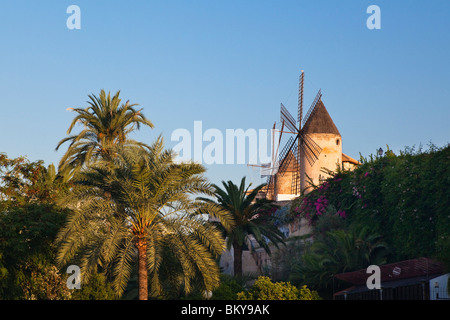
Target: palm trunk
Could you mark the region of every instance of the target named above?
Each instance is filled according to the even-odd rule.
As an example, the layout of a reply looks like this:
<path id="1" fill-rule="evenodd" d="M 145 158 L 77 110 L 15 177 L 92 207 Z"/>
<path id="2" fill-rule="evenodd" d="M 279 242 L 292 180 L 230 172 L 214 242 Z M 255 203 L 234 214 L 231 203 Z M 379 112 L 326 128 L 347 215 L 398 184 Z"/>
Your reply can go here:
<path id="1" fill-rule="evenodd" d="M 147 243 L 145 238 L 142 238 L 137 241 L 136 245 L 138 250 L 138 284 L 139 290 L 138 292 L 139 300 L 148 300 L 148 278 L 147 259 L 146 255 L 147 251 Z"/>
<path id="2" fill-rule="evenodd" d="M 233 242 L 234 258 L 234 276 L 237 277 L 241 277 L 242 275 L 242 246 L 235 241 Z"/>

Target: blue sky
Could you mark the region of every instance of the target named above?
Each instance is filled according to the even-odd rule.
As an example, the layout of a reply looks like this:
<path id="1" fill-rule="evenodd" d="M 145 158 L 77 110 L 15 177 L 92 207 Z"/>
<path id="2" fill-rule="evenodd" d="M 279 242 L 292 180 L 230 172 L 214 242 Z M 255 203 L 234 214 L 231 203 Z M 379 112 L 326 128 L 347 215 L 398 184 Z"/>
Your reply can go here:
<path id="1" fill-rule="evenodd" d="M 173 1 L 72 1 L 2 1 L 0 5 L 1 60 L 0 83 L 0 151 L 12 157 L 26 155 L 31 160 L 44 160 L 46 164 L 57 163 L 65 150 L 54 151 L 58 141 L 63 138 L 74 114 L 65 110 L 69 107 L 85 107 L 88 93 L 98 94 L 101 88 L 113 92 L 121 89 L 121 97 L 143 106 L 145 115 L 154 122 L 155 130 L 145 128 L 133 137 L 149 144 L 161 133 L 165 138 L 167 147 L 174 147 L 169 137 L 176 128 L 193 129 L 194 121 L 202 120 L 204 129 L 270 129 L 275 121 L 279 121 L 279 106 L 281 102 L 296 115 L 298 79 L 301 69 L 305 70 L 305 109 L 311 103 L 318 89 L 322 89 L 324 103 L 342 135 L 343 152 L 359 160 L 359 152 L 365 157 L 388 144 L 395 153 L 407 146 L 427 145 L 431 141 L 439 147 L 450 143 L 450 2 L 445 0 L 423 1 L 286 1 L 245 0 L 217 1 L 195 0 Z M 253 182 L 260 183 L 259 172 L 244 165 L 209 165 L 207 174 L 213 183 L 231 179 L 237 182 L 245 175 Z M 67 7 L 74 4 L 81 8 L 81 30 L 70 30 L 66 27 Z M 381 8 L 381 30 L 370 30 L 366 27 L 367 7 L 374 4 Z"/>

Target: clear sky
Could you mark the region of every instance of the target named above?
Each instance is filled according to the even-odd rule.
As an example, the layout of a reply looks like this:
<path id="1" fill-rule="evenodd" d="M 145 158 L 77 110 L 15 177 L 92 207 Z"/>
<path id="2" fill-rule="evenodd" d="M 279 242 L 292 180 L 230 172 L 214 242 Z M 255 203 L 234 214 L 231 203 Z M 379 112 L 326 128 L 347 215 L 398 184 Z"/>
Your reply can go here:
<path id="1" fill-rule="evenodd" d="M 296 116 L 298 79 L 301 69 L 305 70 L 305 109 L 309 105 L 320 87 L 323 94 L 322 99 L 342 136 L 343 152 L 357 159 L 360 153 L 365 157 L 388 144 L 395 153 L 407 146 L 427 145 L 430 141 L 440 147 L 450 143 L 450 0 L 418 1 L 364 1 L 239 0 L 89 1 L 21 1 L 3 0 L 0 4 L 0 98 L 0 151 L 11 157 L 25 155 L 31 160 L 44 160 L 46 164 L 58 163 L 65 149 L 54 151 L 58 141 L 63 138 L 74 114 L 65 109 L 69 107 L 86 107 L 89 93 L 98 94 L 101 89 L 114 92 L 121 89 L 121 97 L 143 107 L 144 113 L 155 125 L 155 129 L 143 128 L 134 138 L 150 144 L 160 133 L 165 137 L 167 147 L 173 147 L 170 137 L 174 130 L 181 128 L 193 131 L 194 121 L 201 120 L 205 129 L 270 129 L 275 121 L 279 121 L 279 104 L 283 104 Z M 209 165 L 207 174 L 213 183 L 231 179 L 237 183 L 244 174 L 252 181 L 260 184 L 259 172 L 244 165 Z M 81 11 L 81 30 L 69 30 L 65 23 L 70 16 L 65 10 L 72 4 L 79 6 Z M 366 25 L 369 15 L 366 10 L 373 3 L 381 8 L 381 30 L 369 30 Z"/>

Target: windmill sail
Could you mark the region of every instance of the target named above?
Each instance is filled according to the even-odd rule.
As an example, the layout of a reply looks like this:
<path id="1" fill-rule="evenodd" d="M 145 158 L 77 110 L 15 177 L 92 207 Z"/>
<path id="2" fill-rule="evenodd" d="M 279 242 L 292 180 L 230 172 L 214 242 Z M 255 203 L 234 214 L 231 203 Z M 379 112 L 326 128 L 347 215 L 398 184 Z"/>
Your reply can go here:
<path id="1" fill-rule="evenodd" d="M 298 104 L 298 109 L 297 120 L 299 124 L 299 130 L 301 130 L 302 121 L 303 113 L 303 100 L 304 82 L 304 71 L 302 70 L 299 83 L 299 87 Z"/>
<path id="2" fill-rule="evenodd" d="M 295 141 L 296 143 L 297 138 L 294 138 L 291 136 L 280 154 L 280 158 L 279 162 L 280 164 L 278 169 L 281 175 L 285 175 L 283 174 L 285 173 L 287 168 L 292 160 L 292 156 L 288 156 L 290 152 L 293 152 L 294 147 L 296 151 L 296 146 Z"/>
<path id="3" fill-rule="evenodd" d="M 311 115 L 314 111 L 318 103 L 322 96 L 321 89 L 319 89 L 318 93 L 317 93 L 315 98 L 308 111 L 304 119 L 303 120 L 302 127 L 304 126 L 310 117 Z"/>
<path id="4" fill-rule="evenodd" d="M 281 104 L 280 107 L 280 120 L 284 123 L 287 128 L 293 132 L 297 132 L 298 131 L 295 120 L 283 104 Z"/>
<path id="5" fill-rule="evenodd" d="M 301 147 L 305 155 L 306 159 L 309 163 L 312 167 L 318 158 L 322 150 L 322 149 L 314 140 L 310 138 L 308 134 L 304 134 L 303 137 L 303 143 L 301 143 Z"/>

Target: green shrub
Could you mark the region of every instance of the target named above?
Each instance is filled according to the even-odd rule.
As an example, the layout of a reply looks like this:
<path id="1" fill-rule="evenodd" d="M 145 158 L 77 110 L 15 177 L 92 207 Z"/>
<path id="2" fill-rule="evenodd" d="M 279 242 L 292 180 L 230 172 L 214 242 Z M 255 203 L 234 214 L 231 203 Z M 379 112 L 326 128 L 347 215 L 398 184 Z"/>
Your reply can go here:
<path id="1" fill-rule="evenodd" d="M 324 229 L 320 222 L 327 222 L 325 230 L 338 229 L 349 230 L 352 225 L 363 225 L 373 233 L 381 236 L 391 251 L 388 263 L 420 257 L 428 257 L 443 261 L 450 269 L 450 258 L 448 252 L 450 237 L 450 168 L 449 164 L 450 154 L 450 145 L 440 148 L 431 145 L 427 151 L 417 150 L 408 147 L 398 155 L 389 150 L 384 157 L 371 157 L 367 159 L 361 159 L 362 164 L 353 171 L 339 171 L 308 194 L 293 201 L 291 207 L 291 215 L 304 217 L 314 226 L 313 233 L 314 238 L 320 237 L 320 231 Z M 328 212 L 334 212 L 332 219 L 323 220 Z"/>
<path id="2" fill-rule="evenodd" d="M 312 291 L 305 285 L 299 289 L 293 285 L 289 282 L 279 282 L 273 283 L 269 277 L 265 277 L 261 276 L 255 282 L 251 289 L 247 291 L 240 292 L 237 296 L 238 300 L 319 300 L 320 298 L 316 291 Z"/>
<path id="3" fill-rule="evenodd" d="M 221 282 L 218 288 L 214 290 L 212 295 L 211 300 L 236 300 L 237 298 L 237 294 L 242 291 L 244 290 L 244 288 L 242 284 L 234 278 L 230 276 L 222 275 L 221 276 Z"/>
<path id="4" fill-rule="evenodd" d="M 72 300 L 113 300 L 117 298 L 117 297 L 112 287 L 111 283 L 108 283 L 106 278 L 104 274 L 100 273 L 93 274 L 87 284 L 82 284 L 80 289 L 73 289 L 72 294 Z"/>

